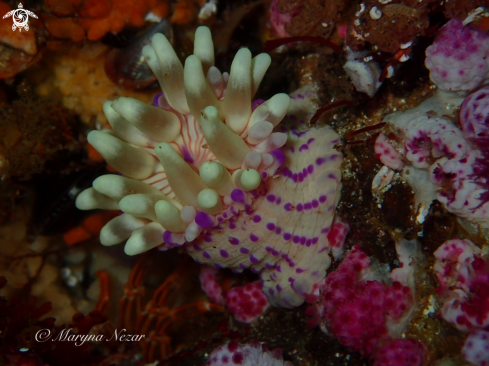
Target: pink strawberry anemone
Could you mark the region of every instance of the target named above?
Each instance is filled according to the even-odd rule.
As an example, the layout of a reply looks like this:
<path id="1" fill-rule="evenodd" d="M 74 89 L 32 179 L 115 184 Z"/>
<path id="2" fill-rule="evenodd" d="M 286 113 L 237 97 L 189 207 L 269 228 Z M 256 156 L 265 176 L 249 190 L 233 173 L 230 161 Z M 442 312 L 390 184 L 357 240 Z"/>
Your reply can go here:
<path id="1" fill-rule="evenodd" d="M 113 130 L 89 132 L 88 141 L 119 174 L 104 175 L 95 180 L 92 187 L 82 192 L 76 202 L 79 209 L 117 209 L 124 212 L 105 225 L 100 234 L 102 245 L 113 245 L 126 241 L 125 252 L 129 255 L 136 255 L 156 247 L 162 250 L 182 247 L 198 262 L 239 272 L 249 269 L 261 275 L 263 290 L 273 305 L 287 307 L 300 306 L 315 284 L 323 279 L 330 264 L 328 234 L 333 220 L 340 189 L 342 155 L 333 148 L 340 138 L 330 127 L 317 128 L 308 126 L 301 118 L 300 106 L 306 103 L 305 95 L 296 92 L 290 111 L 291 99 L 287 94 L 278 94 L 258 105 L 252 99 L 271 61 L 269 54 L 261 54 L 253 58 L 249 50 L 244 48 L 238 51 L 232 64 L 230 74 L 220 72 L 214 65 L 213 43 L 208 27 L 198 27 L 195 36 L 194 54 L 188 57 L 183 66 L 165 36 L 157 33 L 150 44 L 143 49 L 143 55 L 158 79 L 163 93 L 156 98 L 154 107 L 130 98 L 122 98 L 104 104 L 104 111 Z M 279 132 L 273 131 L 285 119 Z M 296 127 L 286 128 L 292 121 Z"/>

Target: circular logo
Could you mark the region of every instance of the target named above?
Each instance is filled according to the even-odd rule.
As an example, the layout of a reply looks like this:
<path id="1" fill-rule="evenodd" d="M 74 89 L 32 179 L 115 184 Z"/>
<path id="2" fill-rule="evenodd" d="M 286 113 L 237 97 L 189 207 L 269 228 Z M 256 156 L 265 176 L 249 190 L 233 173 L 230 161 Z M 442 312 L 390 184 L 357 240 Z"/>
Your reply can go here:
<path id="1" fill-rule="evenodd" d="M 27 26 L 28 18 L 28 14 L 25 9 L 21 9 L 20 8 L 15 10 L 12 17 L 13 17 L 13 21 L 15 26 L 19 28 L 22 28 L 27 27 L 27 31 L 28 29 L 28 24 Z"/>
<path id="2" fill-rule="evenodd" d="M 22 4 L 20 3 L 19 2 L 18 8 L 11 11 L 4 15 L 3 18 L 4 19 L 8 17 L 12 16 L 13 21 L 12 30 L 15 31 L 18 27 L 19 31 L 21 31 L 23 27 L 27 32 L 29 30 L 28 19 L 29 15 L 35 18 L 38 18 L 34 13 L 28 10 L 24 9 Z"/>

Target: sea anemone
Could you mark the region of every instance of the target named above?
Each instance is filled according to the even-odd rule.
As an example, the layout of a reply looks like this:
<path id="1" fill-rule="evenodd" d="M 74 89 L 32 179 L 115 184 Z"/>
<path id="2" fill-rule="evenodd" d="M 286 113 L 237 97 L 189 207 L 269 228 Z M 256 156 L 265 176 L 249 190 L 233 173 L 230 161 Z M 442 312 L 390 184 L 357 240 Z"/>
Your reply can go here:
<path id="1" fill-rule="evenodd" d="M 261 54 L 253 58 L 247 48 L 239 50 L 232 64 L 230 75 L 220 72 L 214 65 L 213 43 L 208 27 L 198 27 L 195 36 L 194 54 L 188 57 L 183 67 L 166 37 L 161 34 L 153 35 L 152 44 L 144 47 L 143 54 L 162 87 L 163 93 L 155 98 L 155 107 L 130 98 L 121 98 L 104 104 L 104 111 L 114 131 L 91 131 L 87 139 L 119 174 L 104 175 L 94 181 L 92 187 L 79 194 L 76 206 L 81 209 L 120 209 L 123 213 L 108 223 L 101 231 L 100 238 L 102 245 L 115 245 L 127 239 L 125 254 L 135 255 L 158 246 L 161 250 L 182 246 L 197 262 L 240 272 L 247 268 L 261 274 L 263 289 L 272 304 L 287 307 L 299 306 L 312 290 L 313 285 L 323 279 L 331 261 L 328 255 L 330 248 L 327 236 L 334 217 L 335 206 L 339 198 L 342 155 L 333 148 L 340 138 L 330 127 L 310 128 L 297 112 L 297 107 L 308 103 L 305 95 L 297 92 L 293 101 L 296 111 L 286 117 L 296 124 L 289 129 L 283 126 L 281 133 L 272 131 L 283 120 L 291 103 L 288 94 L 278 94 L 261 104 L 251 101 L 271 61 L 269 54 Z"/>

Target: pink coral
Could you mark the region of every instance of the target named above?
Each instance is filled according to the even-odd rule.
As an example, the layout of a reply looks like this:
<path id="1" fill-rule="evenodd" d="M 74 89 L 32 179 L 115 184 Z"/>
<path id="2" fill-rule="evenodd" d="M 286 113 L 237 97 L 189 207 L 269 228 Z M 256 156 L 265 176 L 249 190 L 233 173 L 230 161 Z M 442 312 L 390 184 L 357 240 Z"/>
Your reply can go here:
<path id="1" fill-rule="evenodd" d="M 246 284 L 245 286 L 237 287 L 230 289 L 226 294 L 226 304 L 230 313 L 234 314 L 235 318 L 239 321 L 246 323 L 250 323 L 256 320 L 267 310 L 270 305 L 262 290 L 263 285 L 260 280 L 255 282 Z"/>
<path id="2" fill-rule="evenodd" d="M 427 50 L 426 66 L 430 69 L 431 79 L 440 87 L 437 93 L 412 110 L 387 116 L 385 121 L 391 123 L 396 127 L 403 144 L 399 150 L 405 163 L 429 172 L 428 179 L 424 179 L 419 187 L 424 186 L 421 190 L 427 192 L 434 192 L 425 196 L 423 206 L 429 205 L 434 198 L 443 204 L 448 211 L 464 219 L 462 222 L 476 230 L 477 224 L 484 230 L 489 229 L 489 147 L 485 122 L 488 117 L 489 110 L 487 101 L 488 87 L 483 87 L 463 100 L 466 93 L 488 81 L 489 63 L 489 36 L 462 24 L 459 20 L 453 19 L 440 29 L 434 43 Z M 460 106 L 460 124 L 463 130 L 447 116 L 453 113 Z M 381 157 L 383 162 L 393 168 L 398 166 L 398 159 L 388 159 L 388 155 L 384 153 Z M 378 141 L 384 144 L 389 143 L 383 139 Z M 424 171 L 420 176 L 427 176 Z M 417 194 L 420 200 L 422 194 Z"/>
<path id="3" fill-rule="evenodd" d="M 345 222 L 337 220 L 332 227 L 328 235 L 328 241 L 330 242 L 332 253 L 334 258 L 337 259 L 344 253 L 344 244 L 347 236 L 349 232 L 350 228 L 349 224 Z"/>
<path id="4" fill-rule="evenodd" d="M 464 134 L 467 138 L 480 146 L 489 141 L 489 86 L 485 86 L 471 94 L 465 99 L 461 106 L 459 114 L 459 121 Z"/>
<path id="5" fill-rule="evenodd" d="M 489 216 L 489 202 L 487 190 L 487 165 L 483 160 L 483 152 L 475 148 L 466 138 L 461 130 L 451 121 L 445 118 L 431 116 L 415 112 L 404 116 L 400 114 L 395 123 L 404 144 L 402 154 L 416 168 L 430 170 L 429 180 L 438 188 L 436 198 L 451 212 L 472 222 L 487 225 Z"/>
<path id="6" fill-rule="evenodd" d="M 416 168 L 428 168 L 433 160 L 442 156 L 446 155 L 451 159 L 461 160 L 471 148 L 465 139 L 462 133 L 451 121 L 441 118 L 433 118 L 429 116 L 419 116 L 421 117 L 411 119 L 406 125 L 401 127 L 401 131 L 404 138 L 404 155 Z"/>
<path id="7" fill-rule="evenodd" d="M 289 35 L 285 29 L 285 25 L 290 22 L 293 16 L 291 13 L 283 14 L 278 11 L 277 7 L 279 0 L 273 0 L 270 5 L 269 12 L 270 10 L 270 15 L 269 20 L 272 34 L 280 38 L 288 37 Z"/>
<path id="8" fill-rule="evenodd" d="M 221 305 L 225 305 L 225 300 L 223 294 L 223 290 L 217 279 L 218 270 L 214 267 L 203 265 L 200 272 L 199 278 L 201 285 L 202 289 L 206 294 L 210 300 L 214 303 Z"/>
<path id="9" fill-rule="evenodd" d="M 434 43 L 426 51 L 426 66 L 430 71 L 430 78 L 441 89 L 459 92 L 466 92 L 474 89 L 483 83 L 487 78 L 489 69 L 489 65 L 486 58 L 489 52 L 489 36 L 482 32 L 472 29 L 468 26 L 464 26 L 460 20 L 454 18 L 447 23 L 443 28 L 438 31 Z"/>
<path id="10" fill-rule="evenodd" d="M 477 330 L 470 333 L 464 342 L 462 350 L 462 355 L 465 359 L 471 363 L 476 366 L 489 366 L 489 331 Z"/>
<path id="11" fill-rule="evenodd" d="M 444 319 L 459 330 L 463 332 L 468 332 L 474 329 L 482 329 L 489 326 L 489 261 L 480 257 L 480 249 L 467 240 L 454 239 L 446 242 L 435 251 L 436 262 L 434 268 L 443 290 L 443 304 L 441 312 Z"/>
<path id="12" fill-rule="evenodd" d="M 340 265 L 337 270 L 328 275 L 324 283 L 320 288 L 319 314 L 327 329 L 335 335 L 341 343 L 361 352 L 368 358 L 373 358 L 378 349 L 393 337 L 397 336 L 396 324 L 401 324 L 404 317 L 413 304 L 413 294 L 410 288 L 398 282 L 394 282 L 390 285 L 385 285 L 386 277 L 378 267 L 373 265 L 370 259 L 357 245 L 350 252 Z M 314 316 L 315 307 L 308 308 L 308 314 Z"/>
<path id="13" fill-rule="evenodd" d="M 218 270 L 213 267 L 204 265 L 201 269 L 200 276 L 200 282 L 202 288 L 212 302 L 221 305 L 226 305 L 230 313 L 234 314 L 235 319 L 241 322 L 247 323 L 251 323 L 258 319 L 268 309 L 270 305 L 266 296 L 262 291 L 263 286 L 260 280 L 241 286 L 235 287 L 225 292 L 218 280 Z"/>
<path id="14" fill-rule="evenodd" d="M 424 355 L 424 348 L 422 344 L 415 340 L 407 339 L 397 339 L 383 346 L 378 353 L 375 361 L 374 366 L 419 366 L 422 364 Z"/>
<path id="15" fill-rule="evenodd" d="M 282 352 L 279 348 L 272 351 L 268 351 L 268 347 L 265 343 L 263 345 L 258 342 L 253 342 L 250 344 L 240 344 L 234 341 L 232 341 L 227 344 L 221 346 L 215 349 L 209 356 L 206 366 L 230 366 L 234 365 L 249 366 L 293 366 L 291 362 L 287 361 L 284 362 L 282 356 Z"/>
<path id="16" fill-rule="evenodd" d="M 484 86 L 469 95 L 464 101 L 461 106 L 459 114 L 459 122 L 463 130 L 465 137 L 475 145 L 478 149 L 473 168 L 472 180 L 476 182 L 480 192 L 479 199 L 481 207 L 489 201 L 489 116 L 489 86 Z"/>
<path id="17" fill-rule="evenodd" d="M 439 282 L 444 287 L 454 287 L 463 289 L 467 292 L 471 273 L 473 271 L 472 264 L 477 255 L 480 251 L 473 243 L 467 240 L 454 239 L 444 242 L 434 253 L 435 257 L 437 260 L 434 266 L 434 269 Z"/>
<path id="18" fill-rule="evenodd" d="M 385 134 L 381 133 L 376 140 L 374 146 L 376 157 L 380 159 L 383 164 L 393 169 L 398 170 L 402 169 L 404 165 L 403 159 L 401 154 L 396 150 L 388 140 Z"/>

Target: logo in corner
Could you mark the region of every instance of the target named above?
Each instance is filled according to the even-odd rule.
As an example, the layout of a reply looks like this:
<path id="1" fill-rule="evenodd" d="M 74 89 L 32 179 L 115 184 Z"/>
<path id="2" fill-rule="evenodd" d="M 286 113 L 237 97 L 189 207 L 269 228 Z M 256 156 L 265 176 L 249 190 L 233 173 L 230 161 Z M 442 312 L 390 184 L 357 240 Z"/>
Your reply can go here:
<path id="1" fill-rule="evenodd" d="M 14 31 L 18 28 L 21 32 L 23 27 L 27 32 L 29 29 L 29 27 L 27 23 L 28 21 L 28 17 L 31 16 L 37 19 L 38 17 L 32 12 L 23 8 L 23 4 L 19 3 L 18 8 L 11 11 L 4 15 L 3 18 L 4 19 L 8 17 L 12 16 L 14 25 L 13 23 L 12 30 Z"/>

